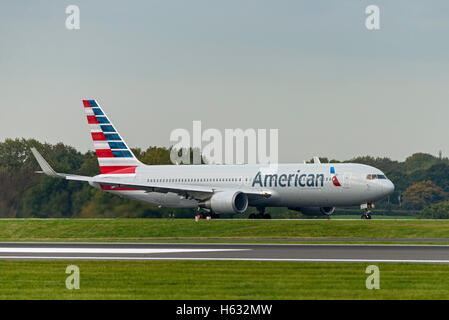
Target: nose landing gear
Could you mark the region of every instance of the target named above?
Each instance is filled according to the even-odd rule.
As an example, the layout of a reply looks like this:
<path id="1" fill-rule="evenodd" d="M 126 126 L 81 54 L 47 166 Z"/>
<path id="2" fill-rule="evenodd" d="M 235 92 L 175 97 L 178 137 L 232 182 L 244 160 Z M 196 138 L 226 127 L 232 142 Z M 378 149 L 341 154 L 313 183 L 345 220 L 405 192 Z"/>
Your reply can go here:
<path id="1" fill-rule="evenodd" d="M 371 210 L 369 209 L 374 209 L 374 207 L 375 207 L 373 203 L 365 203 L 367 204 L 363 204 L 360 206 L 363 212 L 361 216 L 361 219 L 371 219 Z"/>
<path id="2" fill-rule="evenodd" d="M 372 218 L 370 214 L 370 211 L 367 211 L 363 213 L 362 212 L 361 219 L 370 219 Z"/>

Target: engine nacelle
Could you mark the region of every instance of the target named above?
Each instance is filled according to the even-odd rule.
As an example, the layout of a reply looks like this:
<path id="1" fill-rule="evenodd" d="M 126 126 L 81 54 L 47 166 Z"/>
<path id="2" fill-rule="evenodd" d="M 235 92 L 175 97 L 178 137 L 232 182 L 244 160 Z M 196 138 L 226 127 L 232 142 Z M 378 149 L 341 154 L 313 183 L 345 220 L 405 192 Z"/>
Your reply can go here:
<path id="1" fill-rule="evenodd" d="M 307 215 L 331 215 L 334 213 L 335 209 L 335 207 L 302 207 L 300 208 L 289 208 L 289 209 L 297 211 L 299 211 L 304 214 Z"/>
<path id="2" fill-rule="evenodd" d="M 230 213 L 235 214 L 239 214 L 243 213 L 247 210 L 248 206 L 248 198 L 246 194 L 242 192 L 238 191 L 224 191 L 215 193 L 210 199 L 200 204 L 200 207 L 204 207 L 211 210 L 215 213 L 220 214 L 226 214 Z"/>

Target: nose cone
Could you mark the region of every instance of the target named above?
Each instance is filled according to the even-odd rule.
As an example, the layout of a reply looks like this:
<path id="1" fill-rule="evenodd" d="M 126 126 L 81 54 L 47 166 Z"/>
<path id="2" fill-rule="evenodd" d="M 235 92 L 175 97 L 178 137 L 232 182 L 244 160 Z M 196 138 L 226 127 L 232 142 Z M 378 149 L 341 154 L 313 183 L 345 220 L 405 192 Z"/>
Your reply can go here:
<path id="1" fill-rule="evenodd" d="M 393 183 L 389 180 L 387 180 L 386 183 L 383 184 L 383 191 L 384 191 L 386 195 L 391 195 L 389 194 L 393 193 L 395 188 Z"/>

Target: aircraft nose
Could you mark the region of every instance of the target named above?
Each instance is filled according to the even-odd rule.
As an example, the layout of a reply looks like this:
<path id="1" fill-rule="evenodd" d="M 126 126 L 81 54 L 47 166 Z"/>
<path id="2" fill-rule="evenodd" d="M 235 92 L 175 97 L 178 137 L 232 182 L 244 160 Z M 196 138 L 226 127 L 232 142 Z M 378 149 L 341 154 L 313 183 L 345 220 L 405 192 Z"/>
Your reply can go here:
<path id="1" fill-rule="evenodd" d="M 394 184 L 389 180 L 383 185 L 383 188 L 384 192 L 388 195 L 392 193 L 393 193 L 393 192 L 395 188 Z"/>

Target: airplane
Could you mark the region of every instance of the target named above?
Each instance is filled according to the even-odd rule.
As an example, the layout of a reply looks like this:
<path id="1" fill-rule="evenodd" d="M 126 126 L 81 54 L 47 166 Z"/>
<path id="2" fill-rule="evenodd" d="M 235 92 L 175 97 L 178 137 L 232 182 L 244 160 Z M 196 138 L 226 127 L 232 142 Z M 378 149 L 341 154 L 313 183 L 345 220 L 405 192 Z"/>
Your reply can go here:
<path id="1" fill-rule="evenodd" d="M 93 177 L 56 173 L 36 149 L 31 149 L 42 170 L 38 172 L 49 176 L 68 180 L 88 182 L 92 187 L 114 194 L 162 207 L 175 208 L 195 208 L 204 216 L 218 218 L 220 214 L 242 214 L 250 207 L 255 207 L 258 213 L 249 215 L 249 219 L 271 219 L 270 214 L 265 212 L 266 208 L 275 207 L 284 207 L 309 215 L 332 215 L 338 206 L 360 206 L 362 212 L 361 219 L 371 219 L 371 210 L 374 206 L 374 202 L 383 199 L 394 191 L 394 185 L 382 171 L 371 166 L 353 163 L 320 163 L 317 157 L 313 163 L 289 164 L 277 164 L 272 171 L 259 164 L 227 165 L 145 165 L 137 159 L 96 100 L 83 100 L 84 109 L 86 114 L 101 173 Z"/>

